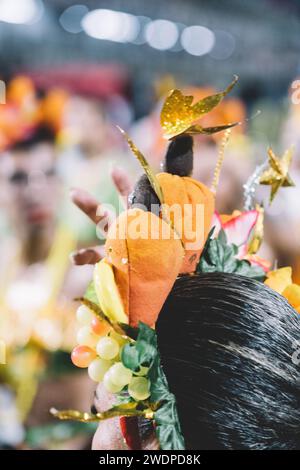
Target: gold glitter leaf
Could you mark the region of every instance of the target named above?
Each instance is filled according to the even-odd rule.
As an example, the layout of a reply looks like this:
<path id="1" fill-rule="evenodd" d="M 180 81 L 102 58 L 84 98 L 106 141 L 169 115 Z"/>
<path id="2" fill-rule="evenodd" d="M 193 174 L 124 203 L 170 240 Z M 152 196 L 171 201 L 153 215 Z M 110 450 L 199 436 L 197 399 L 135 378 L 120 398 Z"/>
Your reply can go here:
<path id="1" fill-rule="evenodd" d="M 199 125 L 196 125 L 192 126 L 185 131 L 184 134 L 190 134 L 188 135 L 199 134 L 204 134 L 209 135 L 226 130 L 241 124 L 240 122 L 234 122 L 236 123 L 231 123 L 223 125 L 211 127 L 204 128 Z"/>
<path id="2" fill-rule="evenodd" d="M 285 152 L 281 159 L 276 156 L 270 147 L 268 150 L 269 163 L 269 167 L 261 176 L 259 182 L 262 185 L 267 185 L 271 186 L 270 205 L 278 191 L 282 187 L 290 187 L 295 186 L 289 174 L 289 168 L 291 163 L 293 150 L 289 149 Z"/>
<path id="3" fill-rule="evenodd" d="M 117 127 L 123 135 L 127 141 L 128 144 L 132 152 L 135 156 L 141 165 L 145 172 L 153 189 L 155 192 L 161 204 L 163 204 L 163 194 L 159 183 L 154 172 L 144 156 L 136 146 L 129 136 L 128 135 L 123 129 L 118 126 Z"/>
<path id="4" fill-rule="evenodd" d="M 191 127 L 193 123 L 216 107 L 222 100 L 232 89 L 238 80 L 238 76 L 234 76 L 234 80 L 230 84 L 224 91 L 207 97 L 192 105 L 193 101 L 193 96 L 184 96 L 181 91 L 177 89 L 173 90 L 165 100 L 161 113 L 161 125 L 164 132 L 164 138 L 169 139 L 187 132 Z M 208 133 L 210 134 L 222 130 L 220 126 L 209 128 L 210 131 L 203 132 L 202 126 L 195 128 L 193 133 Z"/>
<path id="5" fill-rule="evenodd" d="M 257 204 L 256 209 L 259 213 L 252 237 L 248 245 L 247 253 L 251 255 L 253 255 L 257 253 L 263 241 L 264 235 L 264 207 Z"/>
<path id="6" fill-rule="evenodd" d="M 56 418 L 63 420 L 70 420 L 88 423 L 94 422 L 98 422 L 106 420 L 115 417 L 121 417 L 119 416 L 128 417 L 137 416 L 146 417 L 149 419 L 153 419 L 154 413 L 150 408 L 142 409 L 138 409 L 139 404 L 136 402 L 133 402 L 115 406 L 105 412 L 93 414 L 88 412 L 82 412 L 75 410 L 58 410 L 54 408 L 50 408 L 50 413 Z"/>

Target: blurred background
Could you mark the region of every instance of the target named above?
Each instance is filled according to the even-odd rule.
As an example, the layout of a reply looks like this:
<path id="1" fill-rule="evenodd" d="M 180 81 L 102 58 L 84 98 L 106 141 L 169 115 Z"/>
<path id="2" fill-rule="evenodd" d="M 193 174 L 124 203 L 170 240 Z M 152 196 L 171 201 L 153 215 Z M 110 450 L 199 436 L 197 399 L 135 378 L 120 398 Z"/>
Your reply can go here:
<path id="1" fill-rule="evenodd" d="M 300 96 L 295 98 L 300 74 L 300 2 L 296 0 L 225 0 L 221 2 L 216 0 L 108 0 L 0 0 L 0 215 L 0 338 L 7 343 L 7 366 L 0 365 L 0 447 L 22 449 L 89 448 L 94 426 L 56 422 L 49 417 L 49 407 L 89 409 L 95 385 L 70 362 L 70 352 L 75 344 L 75 304 L 72 299 L 81 295 L 91 277 L 90 266 L 72 267 L 68 256 L 73 250 L 99 243 L 93 224 L 70 203 L 69 191 L 73 186 L 86 189 L 101 201 L 118 207 L 118 198 L 111 180 L 112 168 L 124 168 L 133 183 L 141 172 L 116 128 L 116 124 L 127 130 L 157 172 L 166 150 L 166 143 L 161 136 L 159 115 L 163 99 L 172 88 L 179 88 L 198 99 L 226 88 L 235 73 L 239 76 L 238 84 L 207 121 L 208 125 L 242 121 L 242 125 L 233 130 L 228 147 L 217 194 L 217 209 L 224 214 L 243 209 L 243 186 L 258 164 L 266 160 L 268 145 L 281 157 L 286 147 L 295 146 L 291 174 L 295 183 L 300 182 Z M 261 253 L 278 266 L 293 265 L 295 282 L 300 282 L 300 216 L 299 209 L 300 185 L 280 192 L 273 206 L 267 210 L 265 240 Z M 195 137 L 195 177 L 207 184 L 211 184 L 222 135 Z M 267 200 L 268 190 L 259 193 L 259 202 Z"/>

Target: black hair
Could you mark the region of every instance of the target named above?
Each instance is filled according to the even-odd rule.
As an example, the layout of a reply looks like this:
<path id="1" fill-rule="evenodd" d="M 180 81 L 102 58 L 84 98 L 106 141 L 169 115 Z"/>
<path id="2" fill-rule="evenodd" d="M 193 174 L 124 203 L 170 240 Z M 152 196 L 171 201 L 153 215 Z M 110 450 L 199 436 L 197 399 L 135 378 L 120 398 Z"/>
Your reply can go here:
<path id="1" fill-rule="evenodd" d="M 138 181 L 135 186 L 130 201 L 131 205 L 137 205 L 137 204 L 145 206 L 147 211 L 151 211 L 151 205 L 155 205 L 160 206 L 160 202 L 158 197 L 152 187 L 146 174 L 143 174 Z"/>
<path id="2" fill-rule="evenodd" d="M 190 176 L 193 170 L 193 139 L 190 135 L 186 135 L 178 137 L 169 144 L 165 158 L 164 170 L 169 173 L 181 176 Z"/>
<path id="3" fill-rule="evenodd" d="M 169 145 L 165 157 L 163 165 L 164 171 L 175 175 L 184 176 L 188 176 L 192 173 L 193 167 L 193 138 L 190 136 L 178 136 Z M 140 204 L 145 206 L 146 210 L 151 211 L 151 205 L 155 204 L 158 209 L 160 202 L 155 192 L 152 187 L 146 174 L 143 174 L 136 184 L 130 202 L 132 204 Z"/>
<path id="4" fill-rule="evenodd" d="M 176 397 L 179 416 L 187 449 L 300 449 L 300 386 L 299 375 L 300 367 L 292 362 L 294 340 L 300 340 L 300 317 L 284 298 L 263 284 L 246 277 L 223 273 L 206 273 L 178 278 L 160 313 L 157 325 L 158 340 L 162 363 L 171 390 Z"/>
<path id="5" fill-rule="evenodd" d="M 10 146 L 10 150 L 17 151 L 26 151 L 30 149 L 34 146 L 41 143 L 49 143 L 51 144 L 55 142 L 55 131 L 48 126 L 41 125 L 35 128 L 25 136 Z"/>

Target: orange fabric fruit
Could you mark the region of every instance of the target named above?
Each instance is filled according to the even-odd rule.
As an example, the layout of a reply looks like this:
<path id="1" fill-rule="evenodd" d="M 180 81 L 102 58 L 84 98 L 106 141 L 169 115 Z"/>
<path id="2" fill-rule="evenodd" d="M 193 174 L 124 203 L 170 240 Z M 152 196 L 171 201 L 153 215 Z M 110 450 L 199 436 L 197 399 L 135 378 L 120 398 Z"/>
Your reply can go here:
<path id="1" fill-rule="evenodd" d="M 113 267 L 115 279 L 125 311 L 129 318 L 129 324 L 136 327 L 140 320 L 150 326 L 154 326 L 159 313 L 179 273 L 184 255 L 184 251 L 181 240 L 177 237 L 170 225 L 152 213 L 136 209 L 131 209 L 122 213 L 112 225 L 109 230 L 105 246 L 107 260 Z"/>
<path id="2" fill-rule="evenodd" d="M 180 271 L 182 273 L 189 273 L 194 272 L 210 230 L 215 207 L 215 196 L 209 188 L 202 183 L 190 177 L 182 177 L 166 173 L 160 173 L 157 176 L 163 195 L 165 204 L 169 206 L 176 204 L 182 209 L 174 217 L 175 212 L 170 212 L 170 217 L 176 231 L 182 235 L 182 240 L 186 249 L 185 256 Z"/>

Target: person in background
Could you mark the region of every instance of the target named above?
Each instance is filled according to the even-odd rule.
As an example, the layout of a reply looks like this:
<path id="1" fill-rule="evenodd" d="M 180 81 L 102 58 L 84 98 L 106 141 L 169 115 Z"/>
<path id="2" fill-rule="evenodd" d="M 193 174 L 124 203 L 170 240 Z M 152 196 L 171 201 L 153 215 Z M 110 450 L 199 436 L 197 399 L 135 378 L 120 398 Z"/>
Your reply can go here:
<path id="1" fill-rule="evenodd" d="M 118 213 L 120 202 L 110 174 L 114 168 L 117 179 L 121 169 L 125 169 L 129 179 L 134 180 L 139 169 L 138 164 L 132 160 L 124 149 L 124 143 L 116 124 L 126 130 L 132 118 L 128 95 L 129 80 L 127 72 L 119 66 L 99 65 L 84 66 L 84 74 L 80 65 L 67 65 L 63 70 L 59 69 L 43 71 L 34 74 L 33 78 L 40 87 L 44 88 L 54 83 L 67 91 L 69 96 L 62 117 L 62 127 L 58 137 L 60 148 L 59 167 L 67 189 L 79 187 L 87 191 L 96 198 L 114 206 Z M 100 241 L 95 238 L 95 231 L 91 222 L 81 218 L 79 213 L 69 204 L 69 196 L 68 191 L 65 196 L 64 211 L 64 216 L 83 247 Z"/>
<path id="2" fill-rule="evenodd" d="M 80 389 L 82 382 L 89 388 L 90 384 L 82 374 L 69 374 L 75 371 L 67 354 L 74 345 L 74 306 L 71 299 L 83 292 L 83 288 L 90 273 L 88 266 L 74 272 L 69 262 L 69 254 L 76 246 L 76 239 L 71 231 L 60 219 L 59 209 L 63 186 L 57 171 L 56 127 L 50 123 L 46 109 L 49 105 L 46 95 L 42 100 L 36 96 L 32 82 L 24 77 L 17 77 L 8 86 L 8 102 L 1 110 L 1 135 L 2 149 L 0 158 L 1 198 L 1 205 L 6 207 L 10 232 L 2 237 L 0 249 L 1 253 L 0 280 L 0 336 L 7 344 L 7 364 L 1 367 L 0 415 L 8 422 L 14 423 L 10 433 L 0 434 L 1 445 L 20 446 L 26 437 L 26 430 L 31 432 L 34 426 L 49 423 L 48 409 L 54 398 L 58 403 L 62 403 L 66 397 L 81 406 L 82 400 Z M 51 440 L 51 431 L 46 441 L 32 445 L 47 446 Z M 50 114 L 53 124 L 55 116 L 55 105 Z M 82 446 L 87 441 L 85 436 L 83 442 L 78 442 L 76 446 Z"/>

